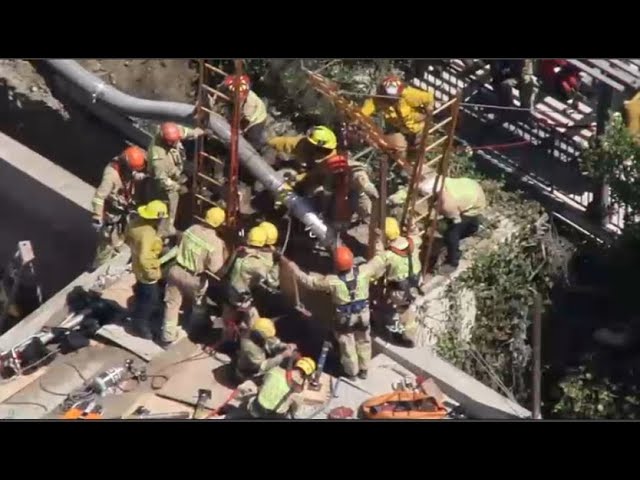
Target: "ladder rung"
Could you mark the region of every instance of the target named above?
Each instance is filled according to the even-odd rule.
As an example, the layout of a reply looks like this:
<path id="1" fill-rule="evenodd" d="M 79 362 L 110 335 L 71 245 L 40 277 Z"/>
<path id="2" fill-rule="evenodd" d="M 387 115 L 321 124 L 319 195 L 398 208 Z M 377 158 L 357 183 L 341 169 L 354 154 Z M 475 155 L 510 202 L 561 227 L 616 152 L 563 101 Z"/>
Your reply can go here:
<path id="1" fill-rule="evenodd" d="M 431 134 L 440 129 L 447 124 L 452 121 L 452 117 L 449 117 L 447 118 L 435 126 L 431 128 L 428 132 L 428 134 Z"/>
<path id="2" fill-rule="evenodd" d="M 224 165 L 224 162 L 216 157 L 213 156 L 203 151 L 199 153 L 205 157 L 221 165 Z"/>
<path id="3" fill-rule="evenodd" d="M 226 78 L 227 74 L 227 73 L 213 66 L 206 62 L 204 62 L 204 67 L 214 72 L 225 76 Z"/>
<path id="4" fill-rule="evenodd" d="M 221 97 L 222 98 L 228 101 L 231 101 L 230 97 L 229 97 L 221 92 L 207 85 L 203 84 L 200 87 L 207 91 Z"/>
<path id="5" fill-rule="evenodd" d="M 431 194 L 429 194 L 419 199 L 414 203 L 414 207 L 420 204 L 421 204 L 430 198 L 431 198 Z"/>
<path id="6" fill-rule="evenodd" d="M 442 137 L 430 145 L 425 149 L 425 153 L 429 152 L 437 146 L 441 144 L 449 138 L 446 136 L 444 136 Z"/>
<path id="7" fill-rule="evenodd" d="M 435 115 L 439 113 L 450 106 L 454 104 L 457 99 L 455 96 L 454 98 L 450 100 L 436 109 L 432 114 L 433 115 Z"/>
<path id="8" fill-rule="evenodd" d="M 199 194 L 194 194 L 196 198 L 197 198 L 208 203 L 213 206 L 218 206 L 216 203 L 203 196 Z"/>
<path id="9" fill-rule="evenodd" d="M 198 108 L 205 111 L 210 114 L 216 114 L 216 112 L 212 111 L 212 110 L 205 107 L 201 105 Z"/>
<path id="10" fill-rule="evenodd" d="M 221 186 L 224 185 L 220 182 L 202 173 L 198 172 L 197 175 L 199 177 L 204 179 L 213 184 L 217 186 Z"/>
<path id="11" fill-rule="evenodd" d="M 436 158 L 433 159 L 428 161 L 426 164 L 428 166 L 430 166 L 439 161 L 443 158 L 443 154 L 439 154 Z"/>
<path id="12" fill-rule="evenodd" d="M 412 221 L 417 222 L 425 218 L 430 213 L 428 212 L 426 213 L 421 215 L 417 217 Z"/>

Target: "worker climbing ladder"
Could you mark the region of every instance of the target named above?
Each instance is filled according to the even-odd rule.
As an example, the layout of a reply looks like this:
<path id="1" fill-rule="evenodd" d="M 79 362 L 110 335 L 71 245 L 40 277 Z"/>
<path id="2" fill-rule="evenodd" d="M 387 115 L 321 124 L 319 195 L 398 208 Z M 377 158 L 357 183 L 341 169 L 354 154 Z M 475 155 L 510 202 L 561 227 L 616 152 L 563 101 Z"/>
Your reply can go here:
<path id="1" fill-rule="evenodd" d="M 240 105 L 239 88 L 234 88 L 234 97 L 229 97 L 212 86 L 222 82 L 216 82 L 216 77 L 226 77 L 227 73 L 210 64 L 204 59 L 199 59 L 199 73 L 196 109 L 196 125 L 205 131 L 209 129 L 209 123 L 215 103 L 220 99 L 233 104 L 233 113 L 231 125 L 230 155 L 228 166 L 227 180 L 225 182 L 225 162 L 212 153 L 212 146 L 209 140 L 204 136 L 197 139 L 194 162 L 194 170 L 192 188 L 192 211 L 195 220 L 203 221 L 204 211 L 213 206 L 221 207 L 220 202 L 212 200 L 209 194 L 216 193 L 225 199 L 224 205 L 226 212 L 227 224 L 234 233 L 238 225 L 239 202 L 238 187 L 239 165 L 238 148 L 240 116 Z M 242 71 L 242 60 L 235 60 L 236 73 L 234 81 L 238 82 Z"/>
<path id="2" fill-rule="evenodd" d="M 461 94 L 458 95 L 436 109 L 427 117 L 421 137 L 416 159 L 409 182 L 407 197 L 403 210 L 401 221 L 401 228 L 406 232 L 408 228 L 410 219 L 413 224 L 419 227 L 421 223 L 429 225 L 419 231 L 423 238 L 423 245 L 425 245 L 423 267 L 423 276 L 427 272 L 437 225 L 436 202 L 429 202 L 427 212 L 423 214 L 416 215 L 416 208 L 435 196 L 439 206 L 442 201 L 441 191 L 444 187 L 444 181 L 448 174 L 449 158 L 453 146 L 461 99 Z M 425 167 L 434 169 L 437 175 L 432 192 L 417 200 L 418 186 L 423 176 Z M 429 142 L 430 137 L 445 128 L 447 133 L 434 141 Z M 427 160 L 427 153 L 437 153 L 435 158 Z M 436 117 L 439 123 L 434 124 Z"/>

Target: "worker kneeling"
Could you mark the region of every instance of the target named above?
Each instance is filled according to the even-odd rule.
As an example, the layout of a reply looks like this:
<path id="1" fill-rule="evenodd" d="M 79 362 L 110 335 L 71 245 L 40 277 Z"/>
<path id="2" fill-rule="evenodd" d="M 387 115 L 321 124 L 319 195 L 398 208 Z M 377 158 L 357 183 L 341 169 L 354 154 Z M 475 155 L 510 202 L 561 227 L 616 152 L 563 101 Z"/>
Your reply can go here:
<path id="1" fill-rule="evenodd" d="M 158 306 L 160 294 L 158 283 L 161 277 L 160 256 L 164 244 L 158 233 L 158 229 L 160 222 L 168 217 L 168 209 L 166 204 L 159 200 L 154 200 L 138 208 L 138 217 L 132 220 L 126 231 L 125 240 L 131 251 L 132 270 L 136 279 L 136 283 L 134 287 L 135 303 L 134 309 L 131 315 L 137 332 L 142 338 L 151 339 L 152 335 L 150 324 L 151 317 Z"/>
<path id="2" fill-rule="evenodd" d="M 398 340 L 410 346 L 414 346 L 417 324 L 412 316 L 407 316 L 404 320 L 402 315 L 419 294 L 421 273 L 420 250 L 423 241 L 412 225 L 408 236 L 401 236 L 399 223 L 395 218 L 389 217 L 385 221 L 385 235 L 390 244 L 386 250 L 380 251 L 380 243 L 372 262 L 376 269 L 383 269 L 386 273 L 388 302 L 385 309 L 385 328 L 394 335 L 398 336 Z"/>
<path id="3" fill-rule="evenodd" d="M 178 328 L 179 312 L 184 296 L 192 301 L 191 328 L 206 314 L 206 307 L 203 302 L 208 285 L 206 272 L 216 272 L 224 265 L 224 243 L 217 234 L 216 229 L 225 222 L 225 212 L 221 208 L 215 207 L 206 211 L 204 224 L 195 224 L 185 231 L 177 248 L 176 263 L 168 270 L 165 297 L 165 314 L 161 342 L 162 347 L 166 347 L 178 339 Z"/>
<path id="4" fill-rule="evenodd" d="M 460 240 L 473 235 L 478 232 L 486 205 L 486 200 L 484 192 L 480 184 L 475 180 L 468 178 L 445 178 L 440 194 L 442 199 L 434 198 L 438 214 L 444 216 L 447 222 L 447 226 L 443 236 L 447 251 L 446 263 L 439 271 L 443 274 L 448 274 L 452 272 L 458 267 L 461 255 L 460 247 Z M 434 174 L 419 185 L 423 194 L 433 191 L 437 176 Z M 442 185 L 442 179 L 438 179 L 438 186 Z"/>
<path id="5" fill-rule="evenodd" d="M 251 399 L 248 404 L 248 411 L 252 417 L 263 419 L 283 419 L 289 417 L 293 418 L 295 414 L 303 404 L 303 398 L 301 394 L 307 381 L 311 378 L 316 369 L 316 363 L 312 358 L 303 357 L 296 362 L 294 368 L 286 369 L 279 366 L 268 371 L 264 377 L 264 381 L 256 396 Z"/>
<path id="6" fill-rule="evenodd" d="M 254 323 L 247 335 L 243 336 L 240 342 L 240 349 L 236 361 L 235 373 L 238 381 L 240 382 L 261 377 L 270 370 L 278 366 L 287 358 L 291 357 L 296 347 L 292 344 L 283 343 L 276 335 L 276 328 L 273 321 L 268 318 L 258 318 Z"/>
<path id="7" fill-rule="evenodd" d="M 268 234 L 262 227 L 253 227 L 249 232 L 247 238 L 247 246 L 240 249 L 237 252 L 226 283 L 227 297 L 223 309 L 223 320 L 228 329 L 230 328 L 241 331 L 250 327 L 259 316 L 254 304 L 252 290 L 262 284 L 269 285 L 270 271 L 274 267 L 272 249 L 266 246 Z"/>
<path id="8" fill-rule="evenodd" d="M 369 295 L 370 282 L 380 277 L 382 273 L 377 271 L 371 261 L 366 264 L 354 267 L 354 259 L 353 254 L 349 248 L 340 245 L 334 252 L 334 264 L 337 274 L 324 276 L 316 274 L 307 274 L 301 271 L 295 263 L 290 262 L 293 271 L 298 281 L 310 290 L 322 291 L 330 294 L 334 309 L 334 331 L 340 347 L 340 357 L 345 376 L 354 380 L 356 375 L 363 379 L 367 377 L 367 372 L 372 353 L 371 348 Z"/>

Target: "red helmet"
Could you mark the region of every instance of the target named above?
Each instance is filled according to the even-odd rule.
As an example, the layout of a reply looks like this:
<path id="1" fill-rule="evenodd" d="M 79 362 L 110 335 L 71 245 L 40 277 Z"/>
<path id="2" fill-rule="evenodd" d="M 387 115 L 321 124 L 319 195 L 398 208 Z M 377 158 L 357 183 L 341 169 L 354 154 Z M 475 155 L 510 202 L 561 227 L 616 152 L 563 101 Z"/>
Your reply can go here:
<path id="1" fill-rule="evenodd" d="M 182 138 L 182 133 L 180 127 L 176 124 L 172 122 L 165 122 L 160 127 L 162 139 L 169 145 L 174 145 L 179 142 Z"/>
<path id="2" fill-rule="evenodd" d="M 238 79 L 239 92 L 241 97 L 247 96 L 250 89 L 250 78 L 246 75 L 241 75 Z M 230 75 L 225 78 L 224 82 L 224 86 L 231 92 L 235 92 L 236 80 L 237 77 L 234 75 Z"/>
<path id="3" fill-rule="evenodd" d="M 125 149 L 122 154 L 129 168 L 134 171 L 140 171 L 144 169 L 145 163 L 145 159 L 146 155 L 144 150 L 136 146 L 130 146 Z"/>
<path id="4" fill-rule="evenodd" d="M 404 83 L 401 78 L 395 75 L 389 75 L 382 80 L 381 84 L 384 90 L 387 95 L 400 95 L 404 88 Z"/>
<path id="5" fill-rule="evenodd" d="M 347 247 L 343 246 L 336 247 L 334 254 L 334 263 L 335 269 L 339 272 L 343 272 L 351 270 L 353 266 L 354 260 L 353 254 L 351 250 Z"/>
<path id="6" fill-rule="evenodd" d="M 326 160 L 326 167 L 333 173 L 340 173 L 346 171 L 348 167 L 348 160 L 346 156 L 337 154 L 331 157 Z"/>

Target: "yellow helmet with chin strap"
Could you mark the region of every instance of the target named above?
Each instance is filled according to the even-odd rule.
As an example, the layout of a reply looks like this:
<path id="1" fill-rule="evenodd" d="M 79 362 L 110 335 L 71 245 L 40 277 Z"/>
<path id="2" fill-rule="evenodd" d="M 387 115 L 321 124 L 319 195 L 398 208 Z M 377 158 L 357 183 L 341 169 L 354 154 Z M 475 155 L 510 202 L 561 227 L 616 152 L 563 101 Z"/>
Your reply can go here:
<path id="1" fill-rule="evenodd" d="M 325 126 L 314 126 L 307 131 L 306 137 L 310 143 L 319 147 L 326 148 L 324 149 L 332 150 L 337 147 L 337 138 L 335 134 L 332 130 Z"/>
<path id="2" fill-rule="evenodd" d="M 249 230 L 247 238 L 247 245 L 255 247 L 262 247 L 266 244 L 267 238 L 267 232 L 263 228 L 259 227 L 254 227 Z"/>
<path id="3" fill-rule="evenodd" d="M 279 233 L 277 227 L 273 223 L 264 221 L 257 226 L 264 229 L 267 235 L 266 241 L 266 245 L 272 246 L 276 244 L 278 240 Z"/>
<path id="4" fill-rule="evenodd" d="M 144 219 L 151 220 L 160 219 L 168 217 L 168 209 L 167 205 L 163 201 L 157 200 L 153 200 L 146 205 L 140 206 L 137 210 L 138 214 Z"/>

